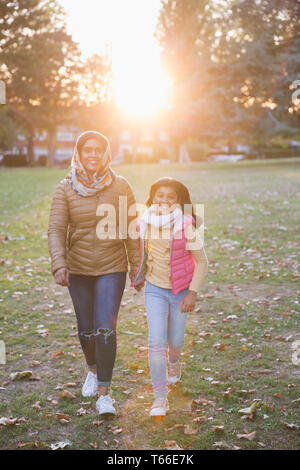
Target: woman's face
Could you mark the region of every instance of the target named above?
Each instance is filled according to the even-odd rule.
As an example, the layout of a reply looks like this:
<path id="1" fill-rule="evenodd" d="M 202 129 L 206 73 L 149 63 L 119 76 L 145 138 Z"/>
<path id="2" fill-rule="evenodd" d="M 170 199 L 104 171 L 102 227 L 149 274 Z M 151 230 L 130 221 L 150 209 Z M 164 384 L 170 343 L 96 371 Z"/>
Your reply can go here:
<path id="1" fill-rule="evenodd" d="M 81 157 L 81 161 L 86 170 L 90 172 L 96 172 L 100 162 L 104 155 L 105 151 L 104 146 L 97 139 L 93 138 L 87 140 L 82 147 L 80 157 Z"/>
<path id="2" fill-rule="evenodd" d="M 157 205 L 158 211 L 160 213 L 168 213 L 170 208 L 174 205 L 178 204 L 179 200 L 178 196 L 176 192 L 172 187 L 168 186 L 160 186 L 156 191 L 153 198 L 153 204 Z"/>

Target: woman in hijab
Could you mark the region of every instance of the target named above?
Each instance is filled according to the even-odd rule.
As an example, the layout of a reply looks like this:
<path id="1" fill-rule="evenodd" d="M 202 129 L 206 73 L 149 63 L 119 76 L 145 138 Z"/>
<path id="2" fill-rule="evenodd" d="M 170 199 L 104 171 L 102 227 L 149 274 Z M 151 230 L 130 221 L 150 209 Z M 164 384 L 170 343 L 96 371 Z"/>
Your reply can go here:
<path id="1" fill-rule="evenodd" d="M 53 197 L 49 221 L 48 242 L 51 259 L 51 269 L 57 284 L 68 287 L 76 315 L 79 339 L 85 358 L 88 370 L 87 376 L 82 388 L 82 396 L 98 396 L 96 407 L 99 414 L 109 413 L 116 414 L 115 401 L 109 393 L 116 353 L 116 327 L 119 308 L 125 285 L 129 260 L 131 280 L 139 262 L 139 240 L 128 237 L 128 227 L 135 222 L 135 216 L 128 216 L 128 209 L 135 204 L 135 199 L 131 186 L 125 178 L 115 173 L 111 167 L 111 155 L 109 141 L 104 135 L 95 131 L 87 131 L 79 136 L 76 143 L 69 173 L 59 184 Z M 108 225 L 109 231 L 103 230 Z"/>

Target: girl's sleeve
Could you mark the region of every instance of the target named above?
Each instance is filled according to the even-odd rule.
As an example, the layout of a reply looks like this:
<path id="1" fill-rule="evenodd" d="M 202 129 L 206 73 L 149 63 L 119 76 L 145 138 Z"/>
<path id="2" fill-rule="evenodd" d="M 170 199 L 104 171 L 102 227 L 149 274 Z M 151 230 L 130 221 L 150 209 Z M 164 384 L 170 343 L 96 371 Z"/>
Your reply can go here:
<path id="1" fill-rule="evenodd" d="M 192 280 L 190 284 L 189 289 L 198 293 L 204 281 L 204 279 L 208 270 L 208 261 L 204 247 L 204 243 L 200 234 L 197 230 L 193 229 L 192 225 L 188 225 L 186 235 L 187 239 L 186 248 L 190 251 L 193 257 L 195 264 L 195 268 Z"/>

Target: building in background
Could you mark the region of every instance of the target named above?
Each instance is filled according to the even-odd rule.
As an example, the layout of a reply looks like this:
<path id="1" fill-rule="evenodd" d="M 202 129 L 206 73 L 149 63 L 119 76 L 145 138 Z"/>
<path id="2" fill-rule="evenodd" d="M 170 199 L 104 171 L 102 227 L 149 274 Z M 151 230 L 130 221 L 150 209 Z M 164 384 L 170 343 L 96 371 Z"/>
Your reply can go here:
<path id="1" fill-rule="evenodd" d="M 139 135 L 135 143 L 134 138 L 128 129 L 123 129 L 118 135 L 112 136 L 108 136 L 111 142 L 112 156 L 112 164 L 116 164 L 125 163 L 132 160 L 132 156 L 135 149 L 136 161 L 140 161 L 149 162 L 169 159 L 171 150 L 170 140 L 166 132 L 160 131 L 155 134 L 150 130 L 145 129 L 141 135 Z M 58 165 L 68 165 L 71 161 L 73 151 L 77 138 L 83 130 L 75 126 L 69 126 L 63 125 L 58 127 L 56 137 L 54 162 Z M 33 142 L 34 157 L 36 164 L 46 164 L 48 153 L 48 146 L 47 131 L 35 134 Z M 27 155 L 27 144 L 25 135 L 19 134 L 15 143 L 12 148 L 3 152 L 4 155 L 15 154 Z"/>

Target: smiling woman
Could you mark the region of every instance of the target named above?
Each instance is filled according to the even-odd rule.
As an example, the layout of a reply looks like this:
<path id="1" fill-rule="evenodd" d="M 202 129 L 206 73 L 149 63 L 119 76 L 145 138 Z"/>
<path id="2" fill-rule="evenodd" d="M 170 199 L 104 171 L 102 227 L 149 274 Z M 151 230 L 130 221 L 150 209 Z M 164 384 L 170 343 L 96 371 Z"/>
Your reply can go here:
<path id="1" fill-rule="evenodd" d="M 79 42 L 85 57 L 94 53 L 101 54 L 107 50 L 108 44 L 112 55 L 113 82 L 112 87 L 112 92 L 120 109 L 127 115 L 131 117 L 152 117 L 166 105 L 168 90 L 170 84 L 164 74 L 160 62 L 160 54 L 158 44 L 154 37 L 154 33 L 160 6 L 160 0 L 118 0 L 86 0 L 82 9 L 82 2 L 75 2 L 71 0 L 59 0 L 66 10 L 68 17 L 68 28 L 74 40 Z"/>

